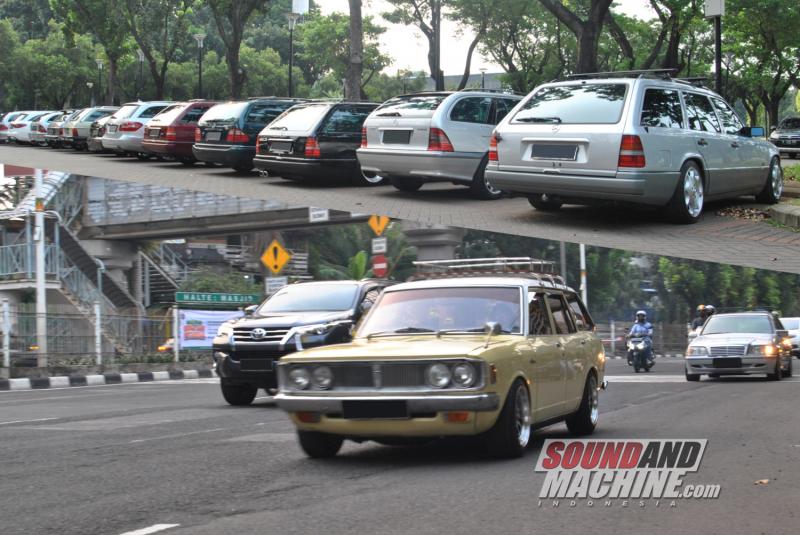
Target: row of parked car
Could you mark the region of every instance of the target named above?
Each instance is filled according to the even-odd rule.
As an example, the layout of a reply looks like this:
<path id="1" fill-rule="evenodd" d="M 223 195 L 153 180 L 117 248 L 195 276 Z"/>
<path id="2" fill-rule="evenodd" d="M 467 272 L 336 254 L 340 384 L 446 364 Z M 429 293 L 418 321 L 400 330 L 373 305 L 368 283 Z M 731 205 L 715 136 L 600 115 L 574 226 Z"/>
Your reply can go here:
<path id="1" fill-rule="evenodd" d="M 222 103 L 200 100 L 184 102 L 132 102 L 118 108 L 103 106 L 62 114 L 55 112 L 15 112 L 4 117 L 0 137 L 30 143 L 150 157 L 169 157 L 189 166 L 197 161 L 224 165 L 245 173 L 255 168 L 264 173 L 298 181 L 325 181 L 347 179 L 362 187 L 389 183 L 402 192 L 414 192 L 428 182 L 446 182 L 468 186 L 475 197 L 494 200 L 506 194 L 523 195 L 539 210 L 556 210 L 564 204 L 625 203 L 664 208 L 675 221 L 689 223 L 698 221 L 706 201 L 753 194 L 762 203 L 777 203 L 784 187 L 779 148 L 765 138 L 764 128 L 745 126 L 734 109 L 713 91 L 673 77 L 668 69 L 575 75 L 539 86 L 527 96 L 484 90 L 417 93 L 397 96 L 381 104 L 266 97 Z"/>

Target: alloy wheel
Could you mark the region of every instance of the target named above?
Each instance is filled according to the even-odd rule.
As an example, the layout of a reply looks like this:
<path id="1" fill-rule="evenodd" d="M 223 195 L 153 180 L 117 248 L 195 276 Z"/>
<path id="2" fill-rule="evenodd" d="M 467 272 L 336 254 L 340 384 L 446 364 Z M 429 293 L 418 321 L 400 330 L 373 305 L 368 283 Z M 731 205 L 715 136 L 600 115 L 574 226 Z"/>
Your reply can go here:
<path id="1" fill-rule="evenodd" d="M 695 218 L 699 216 L 703 209 L 704 195 L 703 179 L 698 170 L 694 167 L 689 167 L 684 176 L 684 200 L 687 211 L 691 217 Z"/>
<path id="2" fill-rule="evenodd" d="M 518 442 L 521 447 L 526 447 L 530 439 L 531 431 L 530 405 L 527 390 L 523 385 L 519 385 L 515 394 L 515 410 L 514 414 L 515 426 L 517 433 Z"/>
<path id="3" fill-rule="evenodd" d="M 781 166 L 776 161 L 771 168 L 771 174 L 772 188 L 775 199 L 779 199 L 782 194 L 784 185 L 783 182 L 783 174 Z"/>
<path id="4" fill-rule="evenodd" d="M 597 379 L 592 375 L 589 380 L 590 409 L 590 419 L 593 425 L 597 424 L 599 417 L 599 393 L 597 385 Z"/>

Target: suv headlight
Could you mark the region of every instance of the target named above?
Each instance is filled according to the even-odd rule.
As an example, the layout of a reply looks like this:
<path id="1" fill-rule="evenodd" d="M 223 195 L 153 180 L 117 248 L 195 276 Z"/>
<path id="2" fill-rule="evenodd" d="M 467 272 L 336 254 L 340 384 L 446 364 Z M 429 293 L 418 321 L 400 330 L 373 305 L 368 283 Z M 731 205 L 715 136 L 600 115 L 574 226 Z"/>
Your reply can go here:
<path id="1" fill-rule="evenodd" d="M 445 364 L 437 363 L 429 366 L 426 371 L 426 379 L 430 385 L 436 388 L 444 388 L 448 386 L 451 380 L 452 376 L 450 369 Z"/>
<path id="2" fill-rule="evenodd" d="M 760 344 L 756 345 L 751 345 L 747 354 L 754 355 L 767 356 L 769 357 L 777 355 L 777 350 L 775 346 L 771 344 Z"/>
<path id="3" fill-rule="evenodd" d="M 327 366 L 316 366 L 311 373 L 311 381 L 314 386 L 321 389 L 329 389 L 333 382 L 333 374 L 331 369 Z"/>
<path id="4" fill-rule="evenodd" d="M 453 367 L 452 372 L 452 381 L 455 385 L 466 388 L 470 387 L 474 384 L 476 377 L 475 368 L 469 363 L 462 363 Z"/>
<path id="5" fill-rule="evenodd" d="M 689 346 L 686 355 L 689 356 L 708 356 L 709 354 L 708 349 L 703 346 Z"/>
<path id="6" fill-rule="evenodd" d="M 303 368 L 295 368 L 290 371 L 288 375 L 289 381 L 289 385 L 294 389 L 299 390 L 303 390 L 309 387 L 310 381 L 310 375 L 307 369 Z"/>

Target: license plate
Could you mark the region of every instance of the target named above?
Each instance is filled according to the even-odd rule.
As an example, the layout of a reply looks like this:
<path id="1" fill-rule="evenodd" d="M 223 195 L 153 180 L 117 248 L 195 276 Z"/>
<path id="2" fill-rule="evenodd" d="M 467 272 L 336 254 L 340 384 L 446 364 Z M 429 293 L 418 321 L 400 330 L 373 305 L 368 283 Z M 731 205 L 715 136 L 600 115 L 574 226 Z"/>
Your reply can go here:
<path id="1" fill-rule="evenodd" d="M 117 126 L 115 125 L 109 125 L 107 131 L 111 133 L 116 132 L 117 128 Z"/>
<path id="2" fill-rule="evenodd" d="M 532 158 L 535 159 L 558 160 L 575 160 L 577 156 L 578 146 L 574 144 L 546 144 L 533 144 L 532 151 Z"/>
<path id="3" fill-rule="evenodd" d="M 713 368 L 741 368 L 741 358 L 713 358 Z"/>
<path id="4" fill-rule="evenodd" d="M 270 359 L 242 359 L 240 362 L 240 367 L 242 371 L 271 371 L 273 368 L 273 361 Z"/>
<path id="5" fill-rule="evenodd" d="M 411 135 L 411 131 L 407 130 L 385 130 L 383 133 L 383 138 L 382 140 L 384 144 L 409 144 Z"/>
<path id="6" fill-rule="evenodd" d="M 149 133 L 149 137 L 152 138 L 158 138 L 160 134 L 160 129 L 150 129 Z"/>
<path id="7" fill-rule="evenodd" d="M 357 401 L 342 401 L 343 419 L 407 419 L 409 416 L 406 402 L 401 400 L 361 400 Z"/>
<path id="8" fill-rule="evenodd" d="M 269 152 L 279 154 L 286 154 L 291 152 L 293 144 L 291 141 L 270 141 L 269 144 Z"/>
<path id="9" fill-rule="evenodd" d="M 206 135 L 205 139 L 208 141 L 219 141 L 221 138 L 221 132 L 217 131 L 210 131 L 212 132 L 207 132 Z"/>

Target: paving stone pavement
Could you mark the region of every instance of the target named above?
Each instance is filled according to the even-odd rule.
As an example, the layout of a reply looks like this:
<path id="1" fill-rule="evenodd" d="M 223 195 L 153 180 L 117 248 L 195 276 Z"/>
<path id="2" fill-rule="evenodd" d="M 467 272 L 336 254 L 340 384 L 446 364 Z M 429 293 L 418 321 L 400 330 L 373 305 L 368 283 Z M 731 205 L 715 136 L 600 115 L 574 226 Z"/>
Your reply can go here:
<path id="1" fill-rule="evenodd" d="M 227 169 L 198 166 L 187 168 L 174 162 L 140 161 L 136 159 L 49 149 L 5 145 L 0 147 L 0 163 L 40 167 L 86 175 L 246 197 L 281 201 L 290 206 L 316 206 L 359 213 L 378 214 L 432 224 L 446 225 L 614 248 L 796 273 L 800 273 L 800 233 L 774 227 L 766 223 L 734 219 L 716 215 L 715 210 L 735 204 L 758 206 L 749 198 L 709 205 L 703 219 L 695 225 L 686 226 L 669 223 L 654 210 L 568 206 L 557 212 L 547 213 L 534 211 L 524 198 L 483 201 L 471 199 L 466 188 L 443 184 L 432 184 L 415 193 L 401 193 L 390 187 L 356 188 L 346 185 L 299 184 L 276 178 L 263 178 L 254 173 L 238 173 Z"/>

